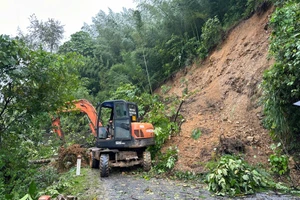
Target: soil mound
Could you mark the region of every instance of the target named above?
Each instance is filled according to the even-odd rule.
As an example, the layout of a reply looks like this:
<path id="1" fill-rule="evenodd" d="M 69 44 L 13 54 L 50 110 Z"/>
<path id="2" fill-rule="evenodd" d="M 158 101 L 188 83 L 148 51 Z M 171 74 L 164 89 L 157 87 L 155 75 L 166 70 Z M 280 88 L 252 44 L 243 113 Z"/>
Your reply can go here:
<path id="1" fill-rule="evenodd" d="M 68 170 L 72 167 L 76 166 L 77 162 L 78 156 L 81 156 L 81 166 L 87 166 L 88 164 L 88 162 L 87 149 L 82 147 L 78 144 L 74 144 L 66 148 L 62 146 L 61 148 L 60 146 L 58 158 L 57 165 L 58 170 L 61 172 Z"/>

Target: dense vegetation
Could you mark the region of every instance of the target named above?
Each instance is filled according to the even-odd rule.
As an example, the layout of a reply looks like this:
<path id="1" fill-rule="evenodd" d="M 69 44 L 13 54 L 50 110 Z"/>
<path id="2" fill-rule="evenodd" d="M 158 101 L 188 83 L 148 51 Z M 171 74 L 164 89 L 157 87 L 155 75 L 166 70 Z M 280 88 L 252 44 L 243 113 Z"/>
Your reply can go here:
<path id="1" fill-rule="evenodd" d="M 50 147 L 59 142 L 50 132 L 51 116 L 64 102 L 77 98 L 87 98 L 95 103 L 108 99 L 115 99 L 119 98 L 136 102 L 139 106 L 144 119 L 154 124 L 156 128 L 156 145 L 149 150 L 158 158 L 154 169 L 160 173 L 172 169 L 176 160 L 177 148 L 171 148 L 163 155 L 159 151 L 166 139 L 179 130 L 180 115 L 175 122 L 176 109 L 180 103 L 181 99 L 170 97 L 163 99 L 159 96 L 153 95 L 153 91 L 176 71 L 198 60 L 206 57 L 226 36 L 226 32 L 240 20 L 247 18 L 256 11 L 262 12 L 272 4 L 269 0 L 232 0 L 228 1 L 216 0 L 140 0 L 136 10 L 126 9 L 119 13 L 100 11 L 93 19 L 93 24 L 85 24 L 81 30 L 73 34 L 70 39 L 58 48 L 57 44 L 63 31 L 59 22 L 51 20 L 45 23 L 38 21 L 34 15 L 31 19 L 41 36 L 37 37 L 31 32 L 27 35 L 21 34 L 16 38 L 0 35 L 0 42 L 0 190 L 0 199 L 18 199 L 28 192 L 28 188 L 37 188 L 38 191 L 48 190 L 54 191 L 53 186 L 47 189 L 54 181 L 59 181 L 55 168 L 38 168 L 30 164 L 27 160 L 51 154 L 58 150 Z M 266 126 L 273 130 L 274 135 L 291 142 L 299 130 L 298 116 L 291 104 L 299 99 L 299 60 L 300 56 L 299 29 L 299 0 L 289 1 L 276 1 L 277 9 L 271 20 L 273 31 L 270 49 L 277 63 L 265 73 L 263 82 L 266 120 Z M 263 177 L 257 174 L 240 174 L 240 179 L 253 184 L 253 188 L 260 187 L 256 180 Z M 219 187 L 211 175 L 211 185 L 212 191 L 226 193 L 226 190 L 212 190 Z M 236 193 L 248 193 L 248 188 L 239 188 Z M 246 166 L 241 161 L 237 161 L 238 168 Z M 50 25 L 55 25 L 56 32 L 48 29 Z M 275 166 L 274 171 L 286 170 Z M 182 99 L 190 94 L 183 92 Z M 43 37 L 47 31 L 51 37 Z M 212 173 L 218 173 L 217 169 L 212 169 Z M 167 107 L 166 102 L 174 102 Z M 56 188 L 65 187 L 63 183 Z"/>
<path id="2" fill-rule="evenodd" d="M 63 44 L 59 49 L 58 53 L 76 52 L 84 56 L 86 59 L 85 65 L 79 69 L 81 76 L 87 78 L 87 87 L 92 95 L 99 101 L 109 98 L 109 91 L 115 90 L 120 86 L 127 83 L 135 85 L 144 92 L 150 93 L 175 72 L 185 66 L 190 64 L 199 57 L 203 58 L 223 39 L 226 28 L 231 26 L 242 18 L 247 18 L 257 9 L 263 9 L 264 6 L 269 5 L 268 1 L 259 0 L 261 1 L 244 0 L 240 1 L 232 0 L 228 1 L 214 0 L 215 1 L 207 0 L 168 0 L 160 1 L 153 0 L 149 1 L 139 1 L 138 10 L 124 10 L 120 13 L 115 13 L 111 11 L 107 14 L 101 10 L 93 19 L 93 24 L 85 24 L 81 31 L 71 35 L 71 39 Z"/>
<path id="3" fill-rule="evenodd" d="M 275 58 L 276 62 L 271 68 L 264 73 L 264 80 L 263 84 L 264 94 L 263 102 L 265 114 L 265 124 L 267 128 L 271 130 L 272 136 L 282 141 L 284 145 L 287 145 L 287 150 L 299 149 L 300 147 L 298 143 L 300 127 L 299 121 L 300 113 L 293 104 L 294 103 L 300 100 L 300 84 L 299 80 L 300 72 L 299 66 L 300 62 L 300 5 L 299 1 L 286 1 L 277 8 L 270 21 L 270 25 L 272 26 L 272 32 L 270 50 L 271 55 Z"/>
<path id="4" fill-rule="evenodd" d="M 49 114 L 54 111 L 66 101 L 72 99 L 81 86 L 76 68 L 82 64 L 81 57 L 73 53 L 62 55 L 49 53 L 42 50 L 33 51 L 28 48 L 21 41 L 4 36 L 0 36 L 0 70 L 1 82 L 0 86 L 1 90 L 0 97 L 0 178 L 0 199 L 4 199 L 3 195 L 10 195 L 16 199 L 20 195 L 24 194 L 36 171 L 33 166 L 29 166 L 28 159 L 35 157 L 38 153 L 36 148 L 42 145 L 42 137 L 50 127 L 51 119 Z"/>

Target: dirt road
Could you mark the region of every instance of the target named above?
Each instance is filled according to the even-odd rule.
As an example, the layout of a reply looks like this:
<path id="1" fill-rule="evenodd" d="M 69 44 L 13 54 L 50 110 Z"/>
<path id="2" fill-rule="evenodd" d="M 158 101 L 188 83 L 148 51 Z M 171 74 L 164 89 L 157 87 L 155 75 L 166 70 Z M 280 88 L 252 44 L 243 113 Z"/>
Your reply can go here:
<path id="1" fill-rule="evenodd" d="M 135 200 L 150 200 L 173 199 L 214 199 L 212 198 L 207 198 L 211 196 L 209 192 L 203 189 L 203 185 L 199 184 L 186 183 L 167 179 L 161 179 L 142 177 L 142 175 L 133 175 L 130 173 L 123 173 L 119 171 L 113 171 L 108 178 L 99 178 L 99 170 L 95 169 L 91 171 L 91 177 L 95 178 L 95 183 L 99 187 L 91 188 L 85 193 L 81 196 L 85 199 L 84 195 L 88 196 L 92 199 L 96 199 L 113 200 L 111 199 L 126 200 L 130 199 Z"/>
<path id="2" fill-rule="evenodd" d="M 183 200 L 214 199 L 228 199 L 228 197 L 217 197 L 215 196 L 205 189 L 205 185 L 194 183 L 189 183 L 167 179 L 161 179 L 142 177 L 142 175 L 133 175 L 133 173 L 127 172 L 123 173 L 119 171 L 113 171 L 108 178 L 99 178 L 99 170 L 94 169 L 90 171 L 89 181 L 91 182 L 90 186 L 85 193 L 79 196 L 79 200 L 158 200 L 173 199 Z M 300 198 L 283 195 L 277 195 L 272 192 L 270 193 L 266 193 L 253 195 L 241 198 L 233 198 L 236 199 L 244 199 L 248 200 L 261 199 L 277 200 L 286 199 L 300 199 Z"/>

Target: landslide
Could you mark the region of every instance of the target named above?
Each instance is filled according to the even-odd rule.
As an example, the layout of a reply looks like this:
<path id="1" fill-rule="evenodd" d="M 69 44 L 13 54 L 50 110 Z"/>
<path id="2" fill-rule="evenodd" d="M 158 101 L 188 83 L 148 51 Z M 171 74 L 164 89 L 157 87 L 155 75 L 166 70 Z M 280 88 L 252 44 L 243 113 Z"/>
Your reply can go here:
<path id="1" fill-rule="evenodd" d="M 192 95 L 185 99 L 180 111 L 185 120 L 178 135 L 174 136 L 167 142 L 166 146 L 177 146 L 179 150 L 178 159 L 175 169 L 182 171 L 205 172 L 205 163 L 216 158 L 217 153 L 241 153 L 250 164 L 259 164 L 268 167 L 268 158 L 272 151 L 270 148 L 272 141 L 267 130 L 262 127 L 262 109 L 259 103 L 259 99 L 261 92 L 259 86 L 262 80 L 263 72 L 272 65 L 273 61 L 268 58 L 269 37 L 271 31 L 268 27 L 268 23 L 273 7 L 266 12 L 261 14 L 255 14 L 250 18 L 240 23 L 230 31 L 222 44 L 202 62 L 189 66 L 175 74 L 171 79 L 167 80 L 164 86 L 171 89 L 167 92 L 162 93 L 161 88 L 156 92 L 164 96 L 175 96 L 182 97 L 183 91 L 188 91 Z M 196 140 L 191 137 L 193 130 L 201 130 L 201 137 Z"/>

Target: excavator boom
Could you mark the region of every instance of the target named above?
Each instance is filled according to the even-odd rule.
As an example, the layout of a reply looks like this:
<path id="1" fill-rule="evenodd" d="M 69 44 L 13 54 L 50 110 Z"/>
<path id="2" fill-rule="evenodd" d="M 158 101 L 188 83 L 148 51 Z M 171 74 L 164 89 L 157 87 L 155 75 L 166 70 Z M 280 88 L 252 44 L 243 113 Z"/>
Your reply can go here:
<path id="1" fill-rule="evenodd" d="M 60 111 L 57 112 L 68 112 L 79 111 L 86 114 L 88 116 L 89 120 L 89 125 L 93 135 L 96 137 L 97 137 L 96 129 L 97 119 L 97 113 L 95 107 L 88 101 L 84 99 L 78 99 L 80 100 L 75 100 L 71 102 L 68 102 L 69 106 L 60 110 Z M 60 126 L 60 118 L 58 117 L 52 119 L 52 125 L 54 128 L 54 130 L 53 131 L 57 133 L 59 137 L 63 138 L 64 136 Z"/>

